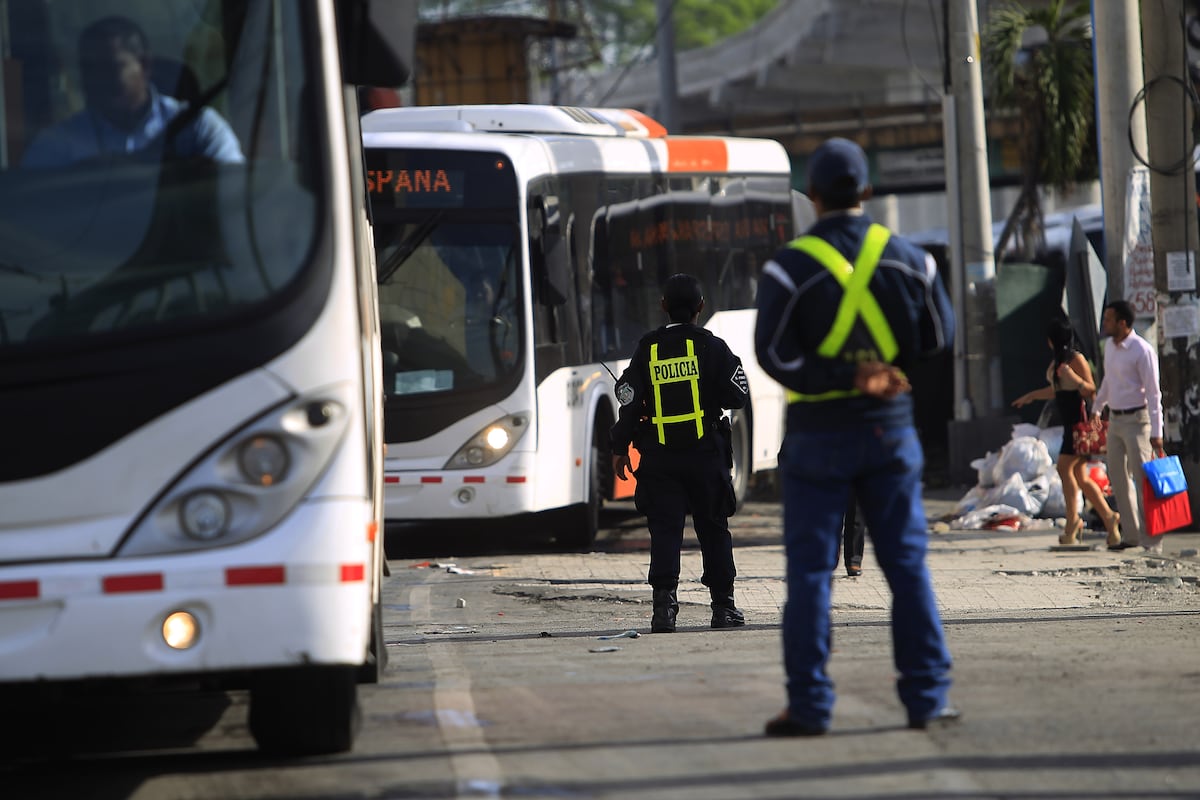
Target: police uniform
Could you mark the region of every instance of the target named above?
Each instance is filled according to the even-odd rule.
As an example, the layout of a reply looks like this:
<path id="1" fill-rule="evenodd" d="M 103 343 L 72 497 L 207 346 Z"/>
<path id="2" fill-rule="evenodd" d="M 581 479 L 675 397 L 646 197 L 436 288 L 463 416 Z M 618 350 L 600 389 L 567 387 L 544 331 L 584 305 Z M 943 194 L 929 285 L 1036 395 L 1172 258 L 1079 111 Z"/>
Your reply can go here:
<path id="1" fill-rule="evenodd" d="M 780 454 L 788 586 L 783 629 L 788 708 L 766 726 L 767 735 L 816 735 L 829 729 L 835 692 L 825 669 L 831 648 L 830 573 L 835 566 L 842 524 L 851 491 L 855 492 L 882 571 L 893 593 L 893 640 L 898 693 L 914 729 L 958 715 L 947 703 L 951 664 L 925 559 L 927 528 L 921 496 L 923 454 L 913 421 L 911 392 L 888 397 L 865 395 L 856 388 L 855 378 L 861 362 L 876 362 L 903 370 L 918 359 L 949 348 L 953 334 L 953 312 L 931 256 L 872 221 L 857 204 L 867 185 L 867 164 L 861 149 L 846 140 L 830 140 L 810 158 L 810 188 L 842 186 L 849 176 L 852 198 L 843 210 L 827 210 L 805 235 L 785 246 L 765 265 L 759 289 L 755 342 L 759 364 L 788 390 L 787 430 Z"/>
<path id="2" fill-rule="evenodd" d="M 690 510 L 703 558 L 702 583 L 710 589 L 713 613 L 712 628 L 734 627 L 744 622 L 732 599 L 736 573 L 728 522 L 736 503 L 731 482 L 728 426 L 722 419 L 722 409 L 744 408 L 750 394 L 740 358 L 733 354 L 723 340 L 692 323 L 671 323 L 643 336 L 615 388 L 620 407 L 618 419 L 609 433 L 613 456 L 625 456 L 631 443 L 640 453 L 634 504 L 646 516 L 651 538 L 651 556 L 648 581 L 654 589 L 653 632 L 673 632 L 678 605 L 676 596 L 685 519 Z M 670 299 L 664 291 L 664 306 Z"/>

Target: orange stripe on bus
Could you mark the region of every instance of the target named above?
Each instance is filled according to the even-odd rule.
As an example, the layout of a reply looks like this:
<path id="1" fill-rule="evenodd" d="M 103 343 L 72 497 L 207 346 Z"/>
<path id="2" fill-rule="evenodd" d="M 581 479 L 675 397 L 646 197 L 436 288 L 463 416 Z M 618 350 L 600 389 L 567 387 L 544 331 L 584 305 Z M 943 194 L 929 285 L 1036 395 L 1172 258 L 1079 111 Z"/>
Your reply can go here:
<path id="1" fill-rule="evenodd" d="M 372 543 L 376 540 L 378 533 L 378 523 L 376 520 L 372 520 L 368 523 L 367 530 L 367 541 Z"/>
<path id="2" fill-rule="evenodd" d="M 647 129 L 647 136 L 651 138 L 662 138 L 666 136 L 668 132 L 666 128 L 660 123 L 647 115 L 634 109 L 621 109 L 628 114 Z"/>
<path id="3" fill-rule="evenodd" d="M 723 172 L 727 170 L 728 162 L 728 154 L 725 142 L 718 139 L 671 139 L 666 140 L 668 155 L 668 170 L 674 172 Z"/>

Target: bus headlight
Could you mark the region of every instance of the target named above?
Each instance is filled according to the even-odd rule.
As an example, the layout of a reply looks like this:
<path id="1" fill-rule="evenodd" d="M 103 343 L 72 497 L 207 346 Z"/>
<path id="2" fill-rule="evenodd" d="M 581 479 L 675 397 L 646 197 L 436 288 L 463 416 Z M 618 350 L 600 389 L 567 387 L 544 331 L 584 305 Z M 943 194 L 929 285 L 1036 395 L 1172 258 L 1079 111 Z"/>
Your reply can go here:
<path id="1" fill-rule="evenodd" d="M 290 459 L 283 443 L 271 436 L 259 435 L 251 438 L 241 445 L 238 456 L 238 463 L 242 473 L 251 483 L 264 487 L 276 485 L 286 475 Z"/>
<path id="2" fill-rule="evenodd" d="M 529 413 L 519 413 L 503 417 L 493 422 L 480 431 L 461 447 L 442 468 L 449 470 L 485 467 L 494 464 L 507 454 L 520 439 L 528 428 Z"/>
<path id="3" fill-rule="evenodd" d="M 230 432 L 172 479 L 135 523 L 117 549 L 120 556 L 130 557 L 194 551 L 238 544 L 270 531 L 305 499 L 328 468 L 352 419 L 348 410 L 356 404 L 354 383 L 345 382 L 324 387 L 307 395 L 288 398 L 243 421 L 232 420 Z"/>
<path id="4" fill-rule="evenodd" d="M 217 492 L 202 490 L 193 493 L 183 500 L 179 509 L 180 524 L 184 532 L 191 538 L 202 541 L 210 541 L 222 535 L 227 529 L 231 511 L 225 500 Z"/>

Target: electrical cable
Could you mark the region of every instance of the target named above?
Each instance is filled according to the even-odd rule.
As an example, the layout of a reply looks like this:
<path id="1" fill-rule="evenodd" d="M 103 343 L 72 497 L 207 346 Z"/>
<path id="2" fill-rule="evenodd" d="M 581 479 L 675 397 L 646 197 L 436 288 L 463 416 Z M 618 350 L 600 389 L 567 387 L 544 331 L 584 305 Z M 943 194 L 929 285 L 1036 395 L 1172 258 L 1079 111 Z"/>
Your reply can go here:
<path id="1" fill-rule="evenodd" d="M 1189 165 L 1193 167 L 1197 164 L 1195 154 L 1186 154 L 1177 161 L 1168 166 L 1160 166 L 1151 163 L 1148 157 L 1143 155 L 1138 149 L 1133 134 L 1133 121 L 1139 105 L 1145 101 L 1150 89 L 1162 82 L 1175 83 L 1183 88 L 1187 104 L 1191 106 L 1193 118 L 1200 116 L 1200 98 L 1193 87 L 1178 76 L 1165 74 L 1156 76 L 1145 83 L 1135 96 L 1131 105 L 1127 130 L 1130 147 L 1135 160 L 1153 172 L 1163 175 L 1177 175 Z"/>
<path id="2" fill-rule="evenodd" d="M 596 105 L 602 107 L 619 87 L 633 66 L 644 61 L 630 60 L 603 96 L 597 101 Z M 663 22 L 666 17 L 672 15 L 678 0 L 671 0 L 665 14 L 657 17 L 654 28 L 638 47 L 638 51 L 644 49 L 652 39 L 656 38 Z"/>

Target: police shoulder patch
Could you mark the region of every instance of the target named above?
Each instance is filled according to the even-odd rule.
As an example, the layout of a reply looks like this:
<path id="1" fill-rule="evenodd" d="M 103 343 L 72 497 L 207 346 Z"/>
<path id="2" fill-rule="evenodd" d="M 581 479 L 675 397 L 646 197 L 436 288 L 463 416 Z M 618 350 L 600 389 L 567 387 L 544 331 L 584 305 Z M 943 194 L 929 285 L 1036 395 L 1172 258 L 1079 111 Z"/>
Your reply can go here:
<path id="1" fill-rule="evenodd" d="M 744 394 L 748 394 L 748 382 L 741 364 L 739 364 L 734 372 L 731 376 L 731 382 Z"/>
<path id="2" fill-rule="evenodd" d="M 616 396 L 619 402 L 622 406 L 630 404 L 634 400 L 635 391 L 634 387 L 630 384 L 626 382 L 622 382 L 616 385 L 615 392 Z"/>

